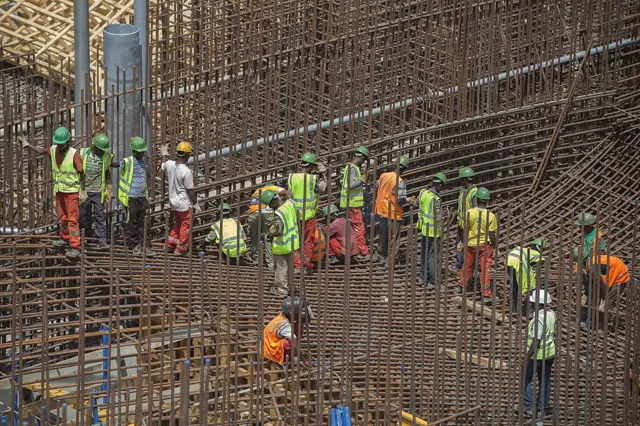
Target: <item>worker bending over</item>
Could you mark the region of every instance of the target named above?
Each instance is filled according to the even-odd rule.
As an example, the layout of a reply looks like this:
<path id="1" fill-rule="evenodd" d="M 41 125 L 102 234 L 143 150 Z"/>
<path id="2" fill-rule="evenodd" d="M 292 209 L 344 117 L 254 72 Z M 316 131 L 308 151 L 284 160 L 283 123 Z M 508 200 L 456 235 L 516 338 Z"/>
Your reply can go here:
<path id="1" fill-rule="evenodd" d="M 517 245 L 513 245 L 508 255 L 507 264 L 509 272 L 511 295 L 511 305 L 512 313 L 516 313 L 522 300 L 527 301 L 526 295 L 531 291 L 538 288 L 537 265 L 545 260 L 542 254 L 542 250 L 547 246 L 546 242 L 541 238 L 537 238 L 530 242 L 530 247 L 523 248 Z M 522 312 L 525 313 L 527 306 L 523 306 Z"/>
<path id="2" fill-rule="evenodd" d="M 274 268 L 271 242 L 264 241 L 263 237 L 267 235 L 269 228 L 273 224 L 274 212 L 268 205 L 261 203 L 260 198 L 261 193 L 268 190 L 274 191 L 278 194 L 280 199 L 284 200 L 288 198 L 287 191 L 283 188 L 276 185 L 267 185 L 258 189 L 252 194 L 249 205 L 248 226 L 250 242 L 252 247 L 251 256 L 254 264 L 258 264 L 259 250 L 258 252 L 259 241 L 262 237 L 266 264 L 269 270 L 273 271 Z"/>
<path id="3" fill-rule="evenodd" d="M 82 160 L 78 151 L 70 146 L 69 142 L 71 137 L 70 132 L 64 127 L 58 127 L 54 133 L 53 140 L 53 145 L 46 149 L 29 144 L 23 137 L 21 141 L 23 148 L 28 148 L 39 154 L 47 154 L 51 159 L 51 167 L 53 187 L 58 213 L 61 239 L 53 242 L 54 246 L 60 248 L 68 248 L 65 253 L 68 258 L 75 259 L 80 256 L 79 199 L 79 192 L 81 188 L 81 174 L 83 170 Z"/>
<path id="4" fill-rule="evenodd" d="M 220 209 L 220 220 L 211 225 L 211 230 L 204 240 L 200 245 L 200 249 L 204 250 L 206 246 L 220 243 L 223 257 L 228 260 L 233 264 L 242 265 L 246 264 L 242 257 L 247 252 L 246 240 L 246 236 L 241 224 L 236 219 L 231 217 L 232 210 L 229 204 L 223 203 Z"/>
<path id="5" fill-rule="evenodd" d="M 598 255 L 597 248 L 601 247 L 606 243 L 601 243 L 601 241 L 605 241 L 603 234 L 596 228 L 596 216 L 589 213 L 580 213 L 575 220 L 574 224 L 581 227 L 583 236 L 583 259 L 587 259 L 591 256 L 592 261 L 596 261 Z"/>
<path id="6" fill-rule="evenodd" d="M 335 205 L 331 205 L 322 209 L 322 215 L 325 220 L 327 215 L 329 215 L 329 264 L 335 264 L 346 261 L 347 254 L 353 261 L 360 262 L 368 261 L 369 256 L 361 256 L 357 239 L 357 233 L 346 218 L 338 217 L 339 211 Z"/>
<path id="7" fill-rule="evenodd" d="M 366 242 L 366 229 L 362 210 L 364 205 L 364 194 L 365 186 L 368 180 L 368 174 L 362 172 L 361 167 L 364 161 L 368 159 L 370 154 L 368 148 L 361 146 L 355 150 L 351 159 L 344 168 L 341 187 L 340 198 L 340 209 L 348 209 L 347 213 L 356 236 L 358 250 L 357 261 L 364 261 L 365 257 L 369 255 L 369 248 Z"/>
<path id="8" fill-rule="evenodd" d="M 431 290 L 435 289 L 436 283 L 440 286 L 440 290 L 444 290 L 444 285 L 441 272 L 442 264 L 442 246 L 441 241 L 443 217 L 441 196 L 439 195 L 447 181 L 446 177 L 442 172 L 438 172 L 433 177 L 429 188 L 421 190 L 418 197 L 419 209 L 417 227 L 421 232 L 421 258 L 420 275 L 419 279 L 422 284 L 427 283 L 427 289 Z"/>
<path id="9" fill-rule="evenodd" d="M 303 264 L 306 272 L 311 272 L 313 267 L 312 259 L 316 221 L 316 215 L 318 203 L 318 192 L 324 192 L 326 189 L 326 184 L 324 176 L 325 167 L 318 163 L 315 154 L 308 152 L 303 155 L 301 159 L 301 168 L 300 172 L 289 174 L 288 181 L 288 188 L 294 204 L 302 222 L 302 228 L 304 233 L 304 237 L 302 253 L 305 259 L 301 260 L 299 254 L 294 258 L 294 264 L 297 272 L 302 272 Z"/>
<path id="10" fill-rule="evenodd" d="M 492 292 L 490 277 L 490 269 L 493 259 L 493 253 L 496 247 L 497 241 L 496 233 L 497 229 L 497 217 L 486 208 L 490 198 L 490 193 L 485 187 L 479 187 L 476 193 L 477 207 L 472 208 L 467 212 L 467 216 L 463 241 L 466 248 L 464 260 L 464 266 L 458 284 L 457 292 L 462 293 L 464 287 L 468 287 L 474 275 L 476 267 L 479 271 L 480 281 L 484 302 L 490 304 L 496 302 Z"/>
<path id="11" fill-rule="evenodd" d="M 461 270 L 463 266 L 464 254 L 464 250 L 463 237 L 466 214 L 471 208 L 477 207 L 477 202 L 475 196 L 477 188 L 473 182 L 475 175 L 474 170 L 470 167 L 464 167 L 459 170 L 460 189 L 459 192 L 457 210 L 457 235 L 456 258 L 456 269 Z"/>
<path id="12" fill-rule="evenodd" d="M 293 344 L 291 343 L 299 341 L 302 337 L 305 325 L 315 318 L 310 306 L 305 296 L 295 296 L 292 303 L 292 297 L 288 296 L 283 300 L 282 307 L 282 311 L 269 322 L 263 331 L 263 356 L 281 366 L 283 366 L 286 360 L 291 359 Z"/>

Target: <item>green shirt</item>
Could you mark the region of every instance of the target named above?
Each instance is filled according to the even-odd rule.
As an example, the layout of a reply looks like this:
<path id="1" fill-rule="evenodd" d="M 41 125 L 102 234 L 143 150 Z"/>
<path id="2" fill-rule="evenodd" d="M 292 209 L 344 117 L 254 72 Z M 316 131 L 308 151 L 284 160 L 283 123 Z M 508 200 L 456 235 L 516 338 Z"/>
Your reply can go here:
<path id="1" fill-rule="evenodd" d="M 102 157 L 98 157 L 90 153 L 87 157 L 86 162 L 86 168 L 84 172 L 85 191 L 93 193 L 102 191 L 101 185 L 102 181 L 101 178 L 103 163 Z"/>

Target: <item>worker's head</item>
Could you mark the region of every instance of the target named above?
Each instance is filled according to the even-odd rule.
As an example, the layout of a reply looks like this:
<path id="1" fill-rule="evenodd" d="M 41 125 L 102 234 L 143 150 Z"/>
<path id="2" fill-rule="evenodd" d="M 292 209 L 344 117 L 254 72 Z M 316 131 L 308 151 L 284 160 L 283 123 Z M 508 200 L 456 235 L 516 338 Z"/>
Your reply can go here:
<path id="1" fill-rule="evenodd" d="M 142 159 L 148 149 L 145 142 L 143 138 L 137 136 L 130 139 L 130 144 L 131 150 L 134 156 L 138 159 Z"/>
<path id="2" fill-rule="evenodd" d="M 92 148 L 94 152 L 97 156 L 101 156 L 105 153 L 110 151 L 110 140 L 104 133 L 100 133 L 95 135 L 92 139 Z"/>
<path id="3" fill-rule="evenodd" d="M 479 187 L 475 195 L 478 205 L 485 206 L 489 203 L 490 199 L 491 199 L 489 190 L 483 187 Z"/>
<path id="4" fill-rule="evenodd" d="M 333 220 L 338 214 L 339 210 L 335 205 L 331 204 L 331 205 L 323 207 L 320 212 L 320 214 L 321 218 L 326 219 L 327 215 L 329 215 L 330 220 Z"/>
<path id="5" fill-rule="evenodd" d="M 409 165 L 409 158 L 406 156 L 400 156 L 397 160 L 398 168 L 401 175 L 403 173 L 408 169 Z"/>
<path id="6" fill-rule="evenodd" d="M 541 253 L 542 253 L 542 251 L 548 247 L 548 245 L 546 241 L 542 238 L 538 237 L 538 238 L 533 239 L 530 244 L 531 248 Z"/>
<path id="7" fill-rule="evenodd" d="M 222 217 L 227 218 L 231 216 L 232 210 L 229 204 L 225 203 L 223 203 L 220 207 L 220 212 Z"/>
<path id="8" fill-rule="evenodd" d="M 431 187 L 438 192 L 440 192 L 444 187 L 447 181 L 446 176 L 441 172 L 436 172 L 432 177 L 431 183 Z"/>
<path id="9" fill-rule="evenodd" d="M 283 300 L 282 307 L 282 311 L 285 316 L 288 317 L 291 322 L 298 322 L 299 319 L 304 323 L 308 323 L 315 318 L 310 305 L 305 296 L 296 296 L 292 299 L 289 295 Z"/>
<path id="10" fill-rule="evenodd" d="M 54 131 L 53 142 L 59 148 L 61 152 L 64 152 L 68 149 L 71 136 L 69 130 L 65 127 L 60 126 Z"/>
<path id="11" fill-rule="evenodd" d="M 353 157 L 351 161 L 354 165 L 360 165 L 369 158 L 370 154 L 368 148 L 364 146 L 360 146 L 353 152 Z"/>
<path id="12" fill-rule="evenodd" d="M 178 158 L 179 159 L 186 162 L 193 152 L 193 149 L 191 143 L 184 141 L 179 143 L 176 149 L 176 153 Z"/>
<path id="13" fill-rule="evenodd" d="M 276 210 L 282 203 L 278 195 L 275 191 L 269 189 L 262 191 L 261 200 L 262 203 L 270 207 L 271 209 Z"/>
<path id="14" fill-rule="evenodd" d="M 459 178 L 462 186 L 466 186 L 464 187 L 469 188 L 473 185 L 475 174 L 474 170 L 470 167 L 464 167 L 459 170 Z"/>
<path id="15" fill-rule="evenodd" d="M 579 213 L 574 223 L 575 225 L 583 228 L 585 234 L 592 232 L 595 227 L 596 223 L 596 216 L 592 214 L 587 212 Z"/>
<path id="16" fill-rule="evenodd" d="M 529 297 L 529 301 L 534 304 L 543 305 L 549 305 L 552 300 L 551 295 L 546 291 L 542 289 L 534 289 L 531 293 Z"/>
<path id="17" fill-rule="evenodd" d="M 310 152 L 304 153 L 300 160 L 301 164 L 301 167 L 308 172 L 309 172 L 315 168 L 318 164 L 317 160 L 316 155 Z"/>

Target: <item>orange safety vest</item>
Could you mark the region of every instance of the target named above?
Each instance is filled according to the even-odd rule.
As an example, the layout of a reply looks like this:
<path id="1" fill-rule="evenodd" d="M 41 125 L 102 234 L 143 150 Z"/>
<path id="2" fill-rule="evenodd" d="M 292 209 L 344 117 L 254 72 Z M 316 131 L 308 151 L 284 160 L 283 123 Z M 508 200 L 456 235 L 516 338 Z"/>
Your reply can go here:
<path id="1" fill-rule="evenodd" d="M 627 267 L 620 258 L 614 256 L 600 255 L 599 265 L 608 265 L 609 269 L 608 274 L 601 276 L 603 282 L 605 282 L 610 289 L 614 285 L 619 285 L 628 283 L 630 281 L 630 277 Z"/>
<path id="2" fill-rule="evenodd" d="M 326 239 L 325 234 L 320 226 L 316 225 L 315 229 L 314 238 L 313 253 L 311 259 L 312 262 L 318 262 L 324 255 L 326 251 Z"/>
<path id="3" fill-rule="evenodd" d="M 284 362 L 285 351 L 284 350 L 286 339 L 277 336 L 277 332 L 281 327 L 289 322 L 288 318 L 282 313 L 273 318 L 263 331 L 263 341 L 264 357 L 282 365 Z"/>
<path id="4" fill-rule="evenodd" d="M 397 196 L 396 193 L 396 187 L 403 179 L 396 174 L 396 172 L 387 172 L 380 176 L 375 207 L 375 214 L 391 219 L 400 220 L 402 219 L 402 207 L 396 205 Z M 389 202 L 391 207 L 389 210 Z"/>

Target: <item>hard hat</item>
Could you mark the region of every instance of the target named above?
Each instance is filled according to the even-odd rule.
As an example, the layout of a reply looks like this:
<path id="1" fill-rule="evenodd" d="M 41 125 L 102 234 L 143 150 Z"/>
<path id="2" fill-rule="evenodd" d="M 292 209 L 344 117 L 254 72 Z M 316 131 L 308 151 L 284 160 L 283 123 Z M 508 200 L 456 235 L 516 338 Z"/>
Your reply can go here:
<path id="1" fill-rule="evenodd" d="M 547 242 L 542 238 L 538 237 L 531 241 L 530 245 L 533 246 L 537 246 L 541 248 L 547 248 L 548 246 Z"/>
<path id="2" fill-rule="evenodd" d="M 220 209 L 222 212 L 223 213 L 231 213 L 232 210 L 229 204 L 225 203 L 223 203 L 220 208 Z"/>
<path id="3" fill-rule="evenodd" d="M 307 300 L 305 296 L 295 296 L 293 299 L 293 304 L 291 297 L 287 296 L 283 301 L 282 307 L 282 311 L 285 316 L 289 316 L 293 319 L 297 319 L 301 312 L 303 320 L 307 320 L 316 319 Z"/>
<path id="4" fill-rule="evenodd" d="M 277 195 L 275 191 L 269 189 L 262 192 L 261 201 L 264 205 L 269 205 L 270 203 L 276 196 Z"/>
<path id="5" fill-rule="evenodd" d="M 177 147 L 176 150 L 178 152 L 183 152 L 191 154 L 193 151 L 193 149 L 191 143 L 184 141 L 186 142 L 180 142 Z"/>
<path id="6" fill-rule="evenodd" d="M 141 137 L 133 137 L 130 142 L 131 150 L 134 152 L 143 152 L 147 151 L 147 147 L 145 142 L 143 138 Z"/>
<path id="7" fill-rule="evenodd" d="M 572 253 L 572 257 L 574 262 L 578 262 L 580 259 L 580 248 L 581 247 L 577 246 L 573 248 Z"/>
<path id="8" fill-rule="evenodd" d="M 489 190 L 483 187 L 479 187 L 475 195 L 476 198 L 480 200 L 489 201 L 490 199 L 490 194 Z"/>
<path id="9" fill-rule="evenodd" d="M 445 175 L 441 172 L 438 172 L 433 175 L 433 181 L 436 182 L 441 182 L 442 184 L 446 184 L 447 180 Z"/>
<path id="10" fill-rule="evenodd" d="M 317 163 L 317 159 L 315 154 L 308 152 L 304 154 L 303 155 L 300 161 L 303 163 L 316 165 Z"/>
<path id="11" fill-rule="evenodd" d="M 594 225 L 596 222 L 596 216 L 589 213 L 583 212 L 578 215 L 574 223 L 575 225 L 580 226 L 587 226 Z"/>
<path id="12" fill-rule="evenodd" d="M 363 156 L 368 158 L 370 154 L 369 150 L 367 147 L 363 146 L 359 146 L 355 151 L 355 155 Z"/>
<path id="13" fill-rule="evenodd" d="M 409 162 L 409 161 L 408 157 L 404 156 L 400 156 L 398 160 L 398 163 L 401 167 L 408 168 Z"/>
<path id="14" fill-rule="evenodd" d="M 100 133 L 101 134 L 96 134 L 92 139 L 92 144 L 96 147 L 104 151 L 108 152 L 110 149 L 110 142 L 108 137 L 104 134 Z"/>
<path id="15" fill-rule="evenodd" d="M 59 127 L 54 131 L 53 142 L 54 144 L 58 144 L 60 145 L 66 143 L 70 138 L 70 133 L 68 129 L 64 127 Z"/>
<path id="16" fill-rule="evenodd" d="M 338 213 L 339 210 L 335 205 L 331 204 L 333 205 L 323 207 L 321 211 L 323 217 L 325 217 L 329 214 L 330 214 Z"/>
<path id="17" fill-rule="evenodd" d="M 475 174 L 474 170 L 470 167 L 464 167 L 459 170 L 459 178 L 472 178 L 476 175 Z"/>
<path id="18" fill-rule="evenodd" d="M 530 302 L 535 303 L 543 304 L 547 304 L 551 303 L 552 299 L 550 294 L 546 291 L 542 289 L 537 289 L 532 291 L 529 297 Z"/>

